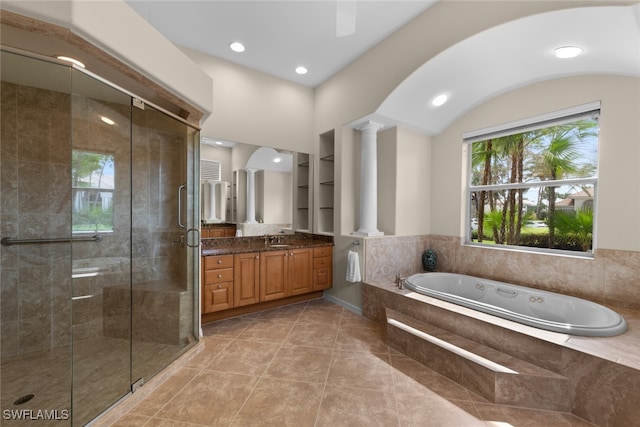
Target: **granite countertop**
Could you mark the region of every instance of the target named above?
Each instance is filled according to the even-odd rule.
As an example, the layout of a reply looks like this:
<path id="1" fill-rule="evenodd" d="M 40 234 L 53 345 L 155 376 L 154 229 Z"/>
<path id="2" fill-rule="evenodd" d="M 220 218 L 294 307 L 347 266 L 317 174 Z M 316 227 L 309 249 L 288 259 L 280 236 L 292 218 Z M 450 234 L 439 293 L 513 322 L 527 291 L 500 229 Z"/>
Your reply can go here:
<path id="1" fill-rule="evenodd" d="M 274 242 L 265 244 L 265 236 L 239 237 L 201 239 L 201 256 L 208 256 L 255 252 L 285 250 L 326 246 L 333 246 L 333 237 L 320 235 L 300 233 L 293 234 L 280 234 L 266 237 Z"/>

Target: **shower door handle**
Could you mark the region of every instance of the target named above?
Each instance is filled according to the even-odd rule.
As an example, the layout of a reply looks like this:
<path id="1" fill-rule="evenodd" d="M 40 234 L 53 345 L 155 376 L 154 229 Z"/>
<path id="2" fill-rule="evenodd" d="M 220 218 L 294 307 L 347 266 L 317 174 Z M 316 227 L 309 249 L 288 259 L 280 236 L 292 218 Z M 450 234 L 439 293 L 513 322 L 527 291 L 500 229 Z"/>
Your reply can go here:
<path id="1" fill-rule="evenodd" d="M 200 234 L 199 230 L 194 228 L 191 228 L 187 230 L 187 246 L 191 248 L 198 248 L 200 245 Z"/>
<path id="2" fill-rule="evenodd" d="M 178 226 L 181 228 L 185 228 L 185 225 L 182 221 L 182 193 L 185 188 L 185 185 L 181 185 L 178 187 L 177 198 L 178 198 L 177 205 L 177 218 Z"/>

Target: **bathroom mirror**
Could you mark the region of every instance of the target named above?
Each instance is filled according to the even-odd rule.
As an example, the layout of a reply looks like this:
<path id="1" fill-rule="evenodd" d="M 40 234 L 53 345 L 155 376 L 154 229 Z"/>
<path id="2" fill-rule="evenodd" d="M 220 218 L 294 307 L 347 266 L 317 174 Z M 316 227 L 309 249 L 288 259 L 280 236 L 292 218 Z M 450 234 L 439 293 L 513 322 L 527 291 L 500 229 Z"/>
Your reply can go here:
<path id="1" fill-rule="evenodd" d="M 267 147 L 204 137 L 201 140 L 201 168 L 203 172 L 203 195 L 211 194 L 215 197 L 216 215 L 203 216 L 203 228 L 234 228 L 236 233 L 215 233 L 216 237 L 260 235 L 299 231 L 308 232 L 312 223 L 310 204 L 313 197 L 311 189 L 310 155 Z M 247 206 L 247 191 L 253 187 L 254 197 L 254 207 Z M 206 198 L 203 198 L 203 206 L 207 206 Z M 214 233 L 205 233 L 209 237 L 214 237 Z"/>

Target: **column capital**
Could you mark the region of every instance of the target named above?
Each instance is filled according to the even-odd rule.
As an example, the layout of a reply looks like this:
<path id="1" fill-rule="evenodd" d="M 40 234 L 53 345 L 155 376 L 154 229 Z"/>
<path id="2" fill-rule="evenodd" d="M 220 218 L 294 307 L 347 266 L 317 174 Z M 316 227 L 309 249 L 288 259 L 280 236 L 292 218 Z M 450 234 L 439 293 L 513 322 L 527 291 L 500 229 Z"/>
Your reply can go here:
<path id="1" fill-rule="evenodd" d="M 384 128 L 384 124 L 380 123 L 371 120 L 367 120 L 354 126 L 355 129 L 363 132 L 366 131 L 372 131 L 377 133 L 380 129 Z"/>

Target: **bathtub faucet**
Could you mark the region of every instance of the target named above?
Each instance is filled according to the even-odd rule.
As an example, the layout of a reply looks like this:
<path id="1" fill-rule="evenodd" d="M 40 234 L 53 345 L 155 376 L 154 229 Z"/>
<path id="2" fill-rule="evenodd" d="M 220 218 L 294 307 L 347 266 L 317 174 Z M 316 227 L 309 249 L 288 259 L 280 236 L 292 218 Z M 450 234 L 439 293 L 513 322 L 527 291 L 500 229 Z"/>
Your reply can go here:
<path id="1" fill-rule="evenodd" d="M 406 281 L 406 277 L 402 277 L 400 274 L 396 274 L 395 283 L 398 287 L 399 289 L 403 289 Z"/>

